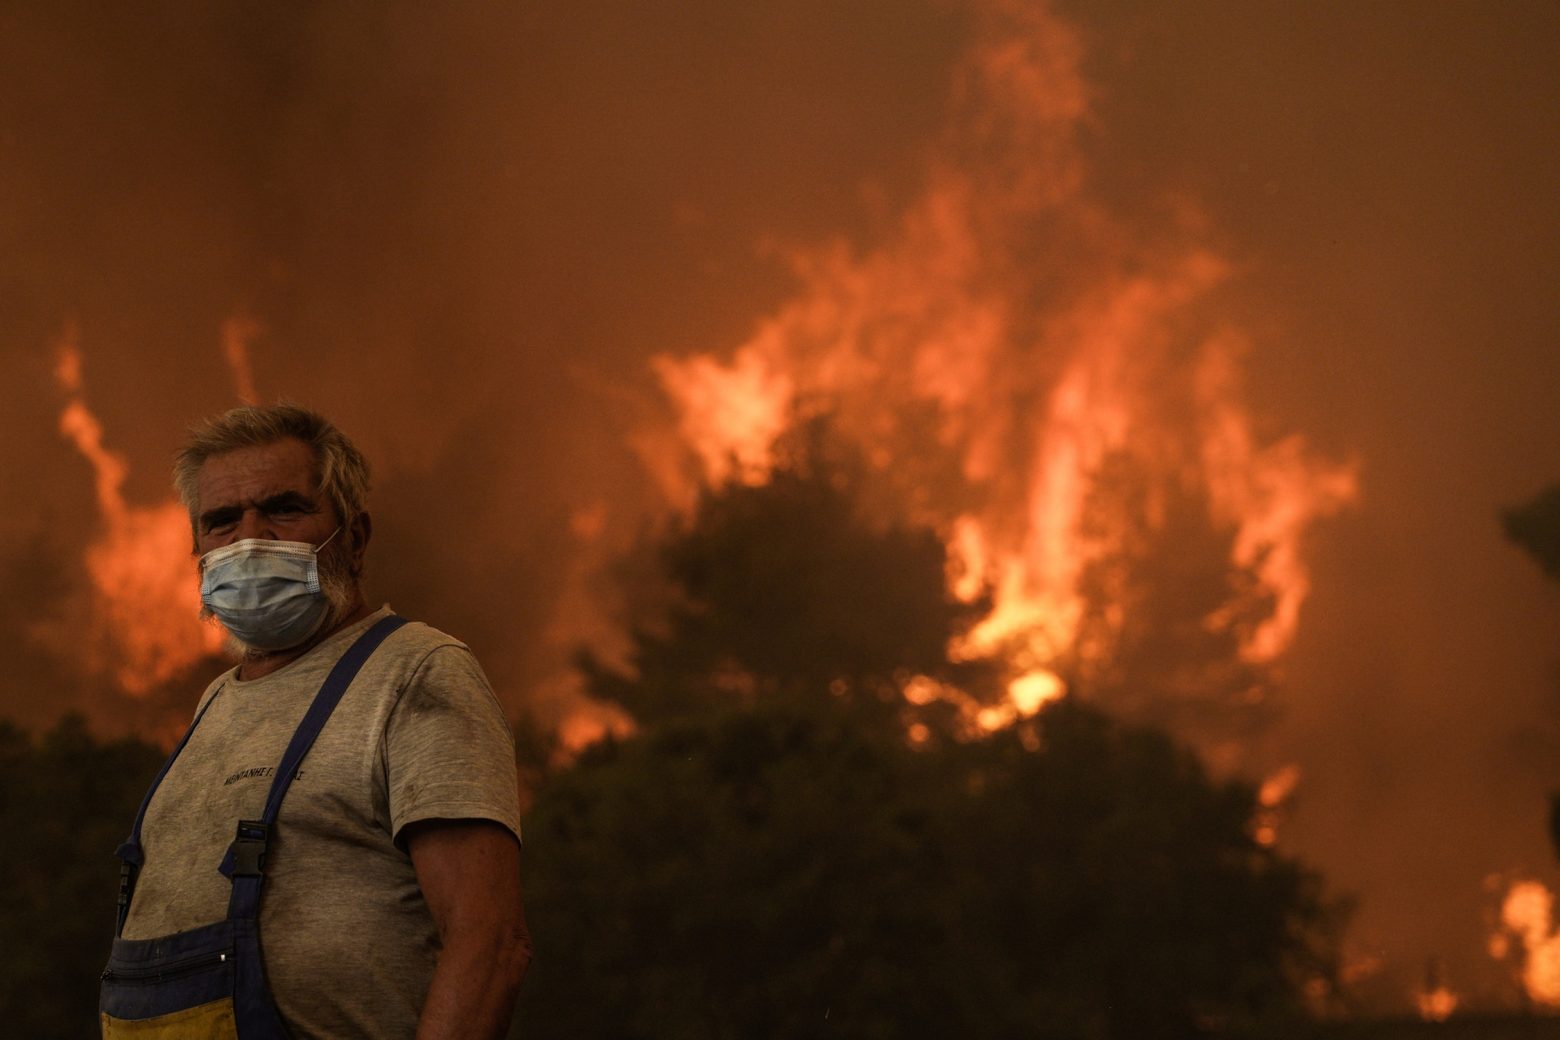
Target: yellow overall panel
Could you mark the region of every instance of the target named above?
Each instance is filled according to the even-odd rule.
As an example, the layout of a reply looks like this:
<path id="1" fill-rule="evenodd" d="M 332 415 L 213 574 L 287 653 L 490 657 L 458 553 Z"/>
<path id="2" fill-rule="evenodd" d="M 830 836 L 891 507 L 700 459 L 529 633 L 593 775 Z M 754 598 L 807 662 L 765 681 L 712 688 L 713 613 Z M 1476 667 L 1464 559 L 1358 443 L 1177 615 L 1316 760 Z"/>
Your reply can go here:
<path id="1" fill-rule="evenodd" d="M 101 1014 L 102 1034 L 103 1040 L 238 1040 L 232 998 L 223 998 L 216 1001 L 153 1018 L 136 1020 L 117 1019 L 105 1013 Z"/>

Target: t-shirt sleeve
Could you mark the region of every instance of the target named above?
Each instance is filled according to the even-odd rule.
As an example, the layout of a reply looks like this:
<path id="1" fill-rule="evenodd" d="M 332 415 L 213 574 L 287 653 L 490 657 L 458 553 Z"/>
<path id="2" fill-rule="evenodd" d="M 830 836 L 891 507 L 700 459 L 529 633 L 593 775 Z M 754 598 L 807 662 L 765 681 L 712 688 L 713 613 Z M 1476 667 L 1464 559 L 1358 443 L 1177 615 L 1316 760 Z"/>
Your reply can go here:
<path id="1" fill-rule="evenodd" d="M 496 821 L 520 837 L 518 787 L 512 734 L 503 712 L 481 668 L 469 650 L 459 644 L 447 644 L 430 651 L 419 664 L 402 692 L 386 726 L 384 748 L 392 837 L 400 845 L 402 829 L 410 823 L 430 819 L 483 819 Z"/>

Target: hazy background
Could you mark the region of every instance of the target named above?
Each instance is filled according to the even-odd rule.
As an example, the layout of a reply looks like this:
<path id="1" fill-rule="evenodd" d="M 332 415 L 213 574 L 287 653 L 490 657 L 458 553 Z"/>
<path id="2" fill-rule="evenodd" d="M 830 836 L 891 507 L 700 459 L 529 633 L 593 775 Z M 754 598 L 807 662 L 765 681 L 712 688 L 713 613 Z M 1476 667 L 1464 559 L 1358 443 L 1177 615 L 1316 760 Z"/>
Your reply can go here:
<path id="1" fill-rule="evenodd" d="M 622 537 L 661 507 L 626 440 L 662 403 L 646 364 L 650 355 L 732 347 L 794 289 L 775 248 L 841 235 L 868 241 L 917 187 L 925 152 L 948 113 L 948 74 L 971 20 L 952 0 L 642 4 L 588 0 L 560 8 L 468 4 L 162 5 L 131 10 L 68 2 L 0 4 L 0 490 L 0 644 L 12 671 L 0 712 L 39 726 L 72 705 L 120 725 L 137 706 L 35 636 L 39 621 L 69 618 L 82 589 L 81 551 L 97 532 L 91 469 L 59 434 L 54 345 L 74 321 L 89 403 L 130 465 L 129 500 L 159 502 L 183 423 L 234 403 L 220 327 L 240 313 L 260 323 L 250 352 L 259 396 L 299 398 L 335 416 L 377 463 L 375 586 L 399 608 L 467 639 L 510 704 L 558 709 L 558 668 L 592 612 L 570 570 L 596 515 Z M 1560 593 L 1501 535 L 1496 514 L 1560 478 L 1560 204 L 1560 7 L 1544 3 L 1176 3 L 1061 4 L 1082 32 L 1093 91 L 1087 148 L 1097 191 L 1125 216 L 1194 201 L 1237 273 L 1224 295 L 1257 344 L 1248 365 L 1250 403 L 1272 435 L 1301 430 L 1326 455 L 1359 461 L 1361 500 L 1311 539 L 1314 586 L 1293 651 L 1272 755 L 1302 766 L 1299 802 L 1280 839 L 1362 898 L 1354 945 L 1416 983 L 1427 957 L 1443 957 L 1453 989 L 1492 985 L 1482 948 L 1495 902 L 1489 874 L 1557 877 L 1543 824 L 1548 789 L 1560 785 Z"/>

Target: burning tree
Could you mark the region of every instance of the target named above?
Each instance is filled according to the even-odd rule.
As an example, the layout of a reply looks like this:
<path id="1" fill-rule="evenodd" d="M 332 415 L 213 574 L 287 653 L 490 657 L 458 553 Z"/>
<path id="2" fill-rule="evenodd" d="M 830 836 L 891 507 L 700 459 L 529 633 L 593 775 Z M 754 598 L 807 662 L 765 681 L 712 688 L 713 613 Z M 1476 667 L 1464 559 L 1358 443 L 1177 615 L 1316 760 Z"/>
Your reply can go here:
<path id="1" fill-rule="evenodd" d="M 650 551 L 658 563 L 646 576 L 650 614 L 633 620 L 631 673 L 617 673 L 586 652 L 580 662 L 593 696 L 620 704 L 642 725 L 728 707 L 827 695 L 869 715 L 884 714 L 928 736 L 954 725 L 950 706 L 934 696 L 905 698 L 906 688 L 954 692 L 974 703 L 987 703 L 1001 696 L 990 661 L 950 661 L 947 646 L 979 620 L 982 604 L 960 602 L 945 586 L 946 550 L 933 531 L 863 514 L 850 488 L 861 488 L 865 472 L 860 460 L 831 443 L 825 423 L 815 423 L 779 449 L 792 461 L 762 485 L 733 484 L 704 498 L 687 525 Z"/>
<path id="2" fill-rule="evenodd" d="M 1229 291 L 1239 266 L 1216 251 L 1194 206 L 1183 201 L 1154 216 L 1124 212 L 1094 178 L 1090 150 L 1095 90 L 1083 74 L 1085 40 L 1044 4 L 976 2 L 967 45 L 953 70 L 947 124 L 929 148 L 920 187 L 874 235 L 787 249 L 796 291 L 731 349 L 658 356 L 653 368 L 673 414 L 634 441 L 673 509 L 688 510 L 703 488 L 771 481 L 787 438 L 821 416 L 867 461 L 870 495 L 889 502 L 889 514 L 936 531 L 947 548 L 950 592 L 982 615 L 956 634 L 951 661 L 1002 660 L 1002 695 L 981 703 L 987 728 L 1006 725 L 1073 687 L 1135 720 L 1167 725 L 1234 765 L 1239 743 L 1264 716 L 1272 675 L 1293 640 L 1310 587 L 1304 542 L 1315 522 L 1344 508 L 1357 494 L 1355 466 L 1319 456 L 1299 433 L 1271 438 L 1246 401 L 1242 373 L 1252 339 L 1240 329 Z"/>
<path id="3" fill-rule="evenodd" d="M 1329 984 L 1335 924 L 1316 874 L 1255 839 L 1256 794 L 1247 784 L 1211 780 L 1195 756 L 1158 730 L 1121 724 L 1070 698 L 988 733 L 979 707 L 1005 692 L 992 663 L 954 660 L 949 651 L 980 613 L 947 593 L 945 549 L 932 532 L 874 522 L 847 467 L 799 454 L 760 485 L 730 484 L 706 495 L 687 521 L 648 549 L 664 587 L 664 615 L 634 625 L 630 671 L 585 659 L 591 692 L 624 705 L 642 727 L 635 736 L 602 741 L 543 784 L 529 816 L 531 909 L 542 952 L 521 1002 L 519 1036 L 635 1037 L 944 1036 L 1167 1037 L 1271 1031 L 1302 1008 L 1304 987 Z M 917 697 L 924 685 L 965 683 L 972 710 L 948 697 Z"/>
<path id="4" fill-rule="evenodd" d="M 1512 881 L 1502 895 L 1497 929 L 1491 938 L 1490 953 L 1498 960 L 1509 962 L 1526 998 L 1549 1009 L 1560 1005 L 1560 926 L 1554 914 L 1554 893 L 1540 881 L 1520 878 Z M 1502 511 L 1501 520 L 1506 537 L 1529 554 L 1549 578 L 1560 581 L 1560 485 L 1552 486 L 1522 505 Z M 1553 847 L 1560 855 L 1560 790 L 1550 794 L 1548 830 Z"/>
<path id="5" fill-rule="evenodd" d="M 1084 699 L 1126 719 L 1163 727 L 1209 751 L 1247 740 L 1272 720 L 1278 677 L 1271 663 L 1243 651 L 1274 613 L 1275 593 L 1263 584 L 1257 567 L 1235 563 L 1233 548 L 1240 534 L 1234 525 L 1211 522 L 1208 498 L 1197 489 L 1158 480 L 1129 455 L 1116 453 L 1101 462 L 1083 511 L 1084 538 L 1097 526 L 1123 533 L 1112 552 L 1090 560 L 1079 576 L 1082 607 L 1076 644 L 1064 658 L 1070 688 Z"/>

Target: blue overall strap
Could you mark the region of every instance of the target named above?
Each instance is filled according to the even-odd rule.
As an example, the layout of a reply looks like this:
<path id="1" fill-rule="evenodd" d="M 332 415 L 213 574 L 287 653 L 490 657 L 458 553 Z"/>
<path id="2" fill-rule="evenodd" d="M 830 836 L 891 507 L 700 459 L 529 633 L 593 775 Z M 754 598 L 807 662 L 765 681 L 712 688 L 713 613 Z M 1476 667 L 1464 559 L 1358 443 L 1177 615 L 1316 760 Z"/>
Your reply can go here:
<path id="1" fill-rule="evenodd" d="M 122 861 L 115 936 L 121 935 L 133 894 L 137 874 L 144 861 L 141 834 L 144 818 L 153 795 L 186 745 L 206 712 L 225 686 L 224 683 L 203 705 L 151 783 L 138 808 L 129 837 L 116 850 L 116 856 Z"/>
<path id="2" fill-rule="evenodd" d="M 235 839 L 218 869 L 233 880 L 228 919 L 257 917 L 264 864 L 270 833 L 275 824 L 281 804 L 301 764 L 335 708 L 363 665 L 386 638 L 406 622 L 405 618 L 390 614 L 369 628 L 337 661 L 293 735 L 277 769 L 260 820 L 240 820 Z"/>

